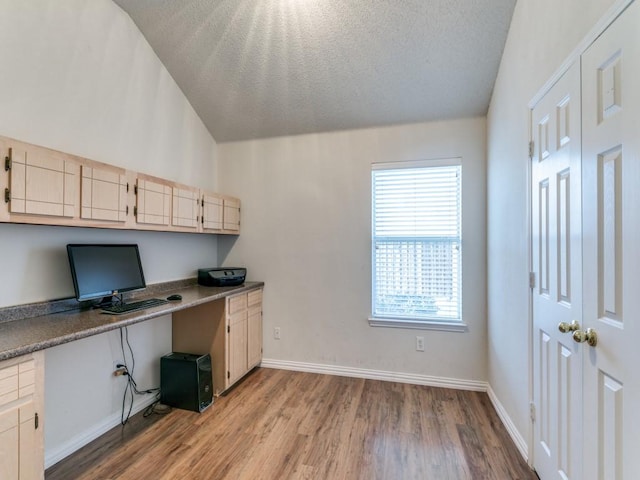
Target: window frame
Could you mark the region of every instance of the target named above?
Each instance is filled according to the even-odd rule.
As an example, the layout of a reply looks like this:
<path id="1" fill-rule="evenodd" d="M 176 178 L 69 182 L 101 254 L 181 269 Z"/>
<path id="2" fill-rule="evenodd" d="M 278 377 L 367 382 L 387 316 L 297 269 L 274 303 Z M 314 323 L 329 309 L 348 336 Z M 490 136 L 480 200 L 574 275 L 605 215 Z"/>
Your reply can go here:
<path id="1" fill-rule="evenodd" d="M 371 297 L 371 313 L 368 319 L 369 325 L 375 327 L 405 328 L 435 330 L 454 332 L 468 332 L 468 327 L 463 318 L 463 280 L 463 227 L 462 200 L 463 194 L 462 157 L 453 157 L 424 160 L 377 163 L 371 163 L 371 283 L 370 287 Z M 380 170 L 390 170 L 424 168 L 442 167 L 443 166 L 460 166 L 460 194 L 459 203 L 460 215 L 459 220 L 460 238 L 459 243 L 460 247 L 459 282 L 459 319 L 427 318 L 429 317 L 416 318 L 388 315 L 383 315 L 374 316 L 376 277 L 375 221 L 374 172 Z"/>

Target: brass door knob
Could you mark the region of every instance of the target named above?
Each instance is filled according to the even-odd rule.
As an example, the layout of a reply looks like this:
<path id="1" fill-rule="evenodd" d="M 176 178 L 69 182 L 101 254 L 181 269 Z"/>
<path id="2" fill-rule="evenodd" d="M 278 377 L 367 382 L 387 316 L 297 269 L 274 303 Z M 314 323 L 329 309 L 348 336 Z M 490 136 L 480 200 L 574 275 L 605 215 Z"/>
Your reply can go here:
<path id="1" fill-rule="evenodd" d="M 597 334 L 595 330 L 591 328 L 587 328 L 586 331 L 581 330 L 577 330 L 573 332 L 573 338 L 575 342 L 582 343 L 587 342 L 590 346 L 595 347 L 597 344 Z"/>
<path id="2" fill-rule="evenodd" d="M 571 323 L 563 322 L 562 322 L 558 324 L 558 328 L 561 333 L 566 333 L 576 331 L 580 329 L 579 321 L 575 320 L 574 319 Z"/>

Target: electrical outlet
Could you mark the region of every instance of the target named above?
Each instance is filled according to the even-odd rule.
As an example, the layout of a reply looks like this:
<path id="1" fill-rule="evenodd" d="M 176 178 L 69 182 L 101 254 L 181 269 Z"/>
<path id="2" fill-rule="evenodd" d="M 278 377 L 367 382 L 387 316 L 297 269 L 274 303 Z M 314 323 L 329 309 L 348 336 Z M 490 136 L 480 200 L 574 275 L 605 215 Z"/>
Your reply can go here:
<path id="1" fill-rule="evenodd" d="M 122 376 L 126 372 L 126 368 L 124 366 L 124 362 L 120 360 L 117 360 L 113 362 L 113 367 L 112 371 L 114 376 L 119 377 L 117 376 Z"/>
<path id="2" fill-rule="evenodd" d="M 425 349 L 424 342 L 424 337 L 422 336 L 416 336 L 416 351 L 421 351 L 422 353 Z"/>
<path id="3" fill-rule="evenodd" d="M 273 333 L 274 339 L 279 340 L 280 340 L 281 336 L 280 333 L 281 335 L 280 327 L 275 327 L 273 331 Z"/>

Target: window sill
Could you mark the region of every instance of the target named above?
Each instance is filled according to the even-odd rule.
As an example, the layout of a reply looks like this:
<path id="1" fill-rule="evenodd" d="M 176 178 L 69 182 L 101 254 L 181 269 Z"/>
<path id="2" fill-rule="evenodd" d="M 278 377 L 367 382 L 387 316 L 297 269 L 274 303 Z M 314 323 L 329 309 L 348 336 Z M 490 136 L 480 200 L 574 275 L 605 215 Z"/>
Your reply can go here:
<path id="1" fill-rule="evenodd" d="M 393 318 L 368 317 L 369 326 L 375 327 L 402 328 L 443 331 L 452 332 L 468 332 L 468 325 L 462 322 L 455 321 L 417 320 Z"/>

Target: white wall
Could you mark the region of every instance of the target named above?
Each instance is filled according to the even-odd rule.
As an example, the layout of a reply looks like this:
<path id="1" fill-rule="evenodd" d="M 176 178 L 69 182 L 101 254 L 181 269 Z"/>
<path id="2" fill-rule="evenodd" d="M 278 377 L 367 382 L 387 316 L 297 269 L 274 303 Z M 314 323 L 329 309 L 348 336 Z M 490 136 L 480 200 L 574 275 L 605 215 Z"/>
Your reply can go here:
<path id="1" fill-rule="evenodd" d="M 529 115 L 527 104 L 612 4 L 614 0 L 568 0 L 560 2 L 553 0 L 519 0 L 516 5 L 488 116 L 488 344 L 489 382 L 525 442 L 530 439 L 529 406 L 529 352 L 528 259 L 527 162 L 527 147 L 529 139 Z"/>
<path id="2" fill-rule="evenodd" d="M 14 138 L 199 187 L 215 189 L 216 143 L 130 18 L 110 0 L 0 0 L 0 134 Z M 215 264 L 217 260 L 217 242 L 214 236 L 18 225 L 0 225 L 0 247 L 4 253 L 0 279 L 0 307 L 74 295 L 64 245 L 71 242 L 139 242 L 147 284 L 194 276 L 198 266 Z M 105 426 L 105 422 L 119 417 L 123 381 L 111 377 L 114 362 L 122 359 L 117 331 L 46 350 L 46 390 L 45 435 L 47 464 L 60 457 Z M 135 349 L 137 379 L 143 387 L 158 386 L 159 355 L 171 351 L 170 316 L 130 327 L 131 341 Z"/>
<path id="3" fill-rule="evenodd" d="M 225 191 L 242 199 L 242 235 L 237 239 L 220 239 L 219 259 L 226 266 L 247 266 L 249 278 L 265 281 L 264 314 L 264 357 L 270 359 L 479 381 L 486 380 L 485 199 L 485 118 L 328 133 L 219 144 L 219 180 Z M 463 158 L 463 314 L 470 332 L 460 333 L 370 327 L 367 322 L 371 301 L 371 163 L 449 157 Z M 415 352 L 415 335 L 425 336 L 426 352 Z M 281 327 L 281 340 L 273 340 L 273 329 Z"/>

